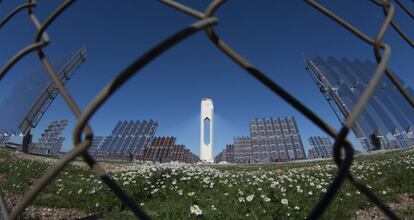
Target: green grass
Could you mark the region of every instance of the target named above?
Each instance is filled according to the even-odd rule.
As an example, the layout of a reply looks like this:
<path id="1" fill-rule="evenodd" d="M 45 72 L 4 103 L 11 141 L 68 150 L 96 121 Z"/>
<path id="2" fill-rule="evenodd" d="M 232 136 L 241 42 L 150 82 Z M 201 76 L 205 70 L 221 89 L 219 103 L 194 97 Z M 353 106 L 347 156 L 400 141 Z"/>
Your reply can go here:
<path id="1" fill-rule="evenodd" d="M 336 167 L 331 160 L 314 162 L 241 166 L 229 165 L 215 165 L 211 166 L 170 164 L 158 165 L 119 163 L 116 166 L 124 169 L 110 170 L 111 174 L 124 189 L 155 219 L 273 219 L 304 219 L 316 203 L 335 174 Z M 69 165 L 33 202 L 35 206 L 74 208 L 87 213 L 100 213 L 107 219 L 135 219 L 131 213 L 110 191 L 101 181 L 83 168 Z M 414 193 L 414 151 L 399 151 L 356 158 L 351 170 L 354 176 L 367 183 L 377 195 L 387 202 L 394 202 L 402 193 Z M 6 179 L 0 184 L 2 189 L 20 195 L 27 191 L 31 183 L 45 172 L 50 163 L 37 160 L 19 159 L 12 153 L 0 149 L 0 175 Z M 374 206 L 348 182 L 345 183 L 334 200 L 323 215 L 323 219 L 348 219 L 355 215 L 356 211 Z M 202 215 L 197 216 L 189 211 L 196 204 L 202 211 Z M 408 210 L 400 214 L 413 217 L 412 210 Z M 282 204 L 282 200 L 287 200 L 287 204 Z M 246 198 L 253 198 L 249 202 Z"/>

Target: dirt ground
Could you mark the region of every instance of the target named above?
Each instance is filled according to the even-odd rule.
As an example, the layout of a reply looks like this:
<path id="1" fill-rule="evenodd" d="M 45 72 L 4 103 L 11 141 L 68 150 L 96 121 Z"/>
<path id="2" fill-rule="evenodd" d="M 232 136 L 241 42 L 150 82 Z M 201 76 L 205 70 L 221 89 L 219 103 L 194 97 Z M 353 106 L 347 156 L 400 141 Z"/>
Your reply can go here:
<path id="1" fill-rule="evenodd" d="M 389 204 L 389 206 L 397 215 L 403 219 L 410 220 L 414 220 L 414 194 L 404 193 L 406 194 L 401 195 L 399 200 L 398 202 Z M 357 211 L 356 216 L 353 220 L 386 220 L 388 219 L 379 208 L 375 207 L 376 208 L 365 209 L 367 210 L 361 210 Z"/>
<path id="2" fill-rule="evenodd" d="M 75 209 L 61 208 L 49 208 L 34 206 L 29 206 L 25 212 L 25 217 L 30 219 L 49 220 L 55 220 L 78 219 L 88 219 L 89 214 L 84 213 L 79 211 Z M 20 198 L 8 192 L 3 192 L 4 199 L 7 206 L 9 210 L 16 205 Z M 2 219 L 1 214 L 0 215 L 0 219 Z M 95 217 L 90 219 L 96 219 Z"/>

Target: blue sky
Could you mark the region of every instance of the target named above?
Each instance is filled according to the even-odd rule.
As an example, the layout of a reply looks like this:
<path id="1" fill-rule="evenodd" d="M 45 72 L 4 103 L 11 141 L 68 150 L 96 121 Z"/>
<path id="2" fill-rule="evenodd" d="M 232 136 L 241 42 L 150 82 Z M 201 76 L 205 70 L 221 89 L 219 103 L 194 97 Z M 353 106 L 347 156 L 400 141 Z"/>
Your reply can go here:
<path id="1" fill-rule="evenodd" d="M 200 102 L 203 97 L 212 98 L 215 106 L 215 155 L 226 145 L 233 142 L 233 136 L 249 135 L 248 123 L 251 118 L 295 116 L 306 149 L 310 148 L 306 138 L 312 135 L 325 135 L 316 126 L 246 73 L 212 45 L 204 33 L 200 32 L 163 54 L 147 66 L 114 95 L 90 121 L 96 135 L 109 135 L 118 120 L 133 120 L 156 119 L 160 124 L 156 136 L 176 136 L 178 143 L 187 145 L 194 153 L 199 153 L 199 120 Z M 240 0 L 227 2 L 216 14 L 220 21 L 215 30 L 233 47 L 265 73 L 302 101 L 337 129 L 341 126 L 333 112 L 304 68 L 303 55 L 324 57 L 331 56 L 374 60 L 373 49 L 350 33 L 302 1 L 257 1 Z M 48 30 L 51 40 L 50 45 L 43 50 L 51 59 L 65 56 L 85 45 L 87 50 L 87 60 L 75 74 L 67 86 L 68 90 L 83 110 L 105 84 L 115 77 L 121 70 L 151 47 L 176 31 L 195 21 L 195 19 L 153 0 L 96 1 L 89 0 L 75 2 Z M 383 20 L 382 9 L 368 1 L 326 1 L 319 1 L 371 36 L 375 36 Z M 4 63 L 19 50 L 32 42 L 35 33 L 26 12 L 18 15 L 0 30 L 0 63 Z M 414 78 L 412 74 L 413 50 L 392 30 L 388 30 L 385 40 L 392 46 L 391 68 L 409 85 L 414 85 Z M 64 144 L 65 151 L 72 148 L 71 136 L 75 119 L 59 95 L 34 131 L 35 140 L 51 120 L 69 119 L 69 125 L 64 134 L 67 139 Z M 0 101 L 5 97 L 22 73 L 41 67 L 34 53 L 19 62 L 0 83 Z M 43 21 L 61 1 L 43 1 L 33 10 Z M 413 21 L 397 7 L 396 20 L 409 35 L 414 37 Z M 0 15 L 4 16 L 17 5 L 19 1 L 7 1 L 0 4 Z M 210 1 L 188 0 L 183 2 L 201 11 Z M 355 142 L 353 134 L 349 138 Z"/>

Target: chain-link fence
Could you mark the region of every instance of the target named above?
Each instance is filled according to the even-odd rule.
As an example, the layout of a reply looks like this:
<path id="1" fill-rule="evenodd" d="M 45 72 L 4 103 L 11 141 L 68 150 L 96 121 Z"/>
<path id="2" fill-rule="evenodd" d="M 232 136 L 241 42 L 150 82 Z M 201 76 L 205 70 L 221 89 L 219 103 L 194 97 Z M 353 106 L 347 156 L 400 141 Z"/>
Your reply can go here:
<path id="1" fill-rule="evenodd" d="M 51 41 L 46 31 L 51 24 L 66 10 L 73 4 L 76 0 L 66 0 L 49 15 L 43 22 L 39 21 L 33 9 L 38 3 L 34 0 L 28 0 L 27 2 L 18 6 L 0 22 L 0 28 L 17 14 L 26 11 L 33 25 L 37 29 L 33 43 L 24 48 L 14 55 L 0 70 L 0 81 L 21 58 L 31 53 L 35 53 L 58 89 L 69 107 L 78 120 L 75 127 L 73 135 L 74 148 L 50 168 L 42 177 L 35 181 L 30 189 L 10 212 L 7 208 L 0 192 L 0 212 L 4 219 L 17 219 L 24 210 L 45 187 L 72 161 L 78 156 L 82 156 L 92 172 L 96 174 L 134 214 L 137 218 L 144 219 L 150 218 L 142 208 L 127 194 L 121 188 L 105 171 L 95 159 L 86 151 L 91 145 L 93 137 L 92 129 L 88 122 L 94 114 L 106 101 L 114 93 L 143 67 L 165 51 L 199 31 L 204 30 L 213 44 L 249 74 L 304 115 L 321 129 L 335 139 L 334 148 L 334 159 L 338 167 L 336 174 L 325 193 L 308 215 L 308 219 L 316 219 L 321 216 L 338 191 L 345 179 L 349 180 L 356 188 L 364 194 L 391 219 L 398 219 L 394 212 L 385 204 L 363 183 L 355 179 L 349 169 L 353 160 L 353 147 L 346 139 L 350 129 L 366 106 L 384 72 L 410 105 L 414 108 L 414 99 L 409 94 L 393 72 L 387 65 L 391 49 L 389 45 L 383 41 L 384 34 L 390 26 L 413 48 L 414 43 L 399 27 L 393 19 L 396 6 L 387 0 L 372 0 L 371 2 L 383 10 L 385 18 L 375 38 L 368 36 L 337 15 L 314 0 L 306 0 L 304 1 L 343 27 L 368 44 L 372 45 L 377 63 L 375 71 L 365 90 L 360 97 L 356 105 L 343 124 L 342 128 L 337 132 L 321 118 L 277 83 L 273 81 L 233 49 L 214 31 L 213 26 L 218 23 L 218 19 L 214 17 L 214 13 L 226 0 L 215 0 L 202 12 L 172 0 L 159 0 L 165 4 L 197 19 L 194 23 L 172 35 L 135 60 L 127 67 L 113 80 L 105 86 L 87 108 L 82 112 L 65 87 L 52 67 L 43 49 L 49 45 Z M 395 0 L 398 5 L 414 20 L 414 15 L 400 0 Z"/>

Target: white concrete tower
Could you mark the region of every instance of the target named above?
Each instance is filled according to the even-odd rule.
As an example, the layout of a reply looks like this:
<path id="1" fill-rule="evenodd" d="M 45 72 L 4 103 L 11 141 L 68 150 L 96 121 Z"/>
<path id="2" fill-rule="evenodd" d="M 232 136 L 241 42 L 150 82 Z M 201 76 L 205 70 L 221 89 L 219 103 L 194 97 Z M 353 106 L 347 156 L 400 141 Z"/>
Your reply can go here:
<path id="1" fill-rule="evenodd" d="M 213 145 L 213 111 L 214 109 L 212 100 L 207 98 L 203 98 L 201 102 L 200 126 L 200 159 L 205 162 L 213 163 L 213 151 L 212 153 Z"/>

